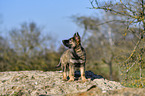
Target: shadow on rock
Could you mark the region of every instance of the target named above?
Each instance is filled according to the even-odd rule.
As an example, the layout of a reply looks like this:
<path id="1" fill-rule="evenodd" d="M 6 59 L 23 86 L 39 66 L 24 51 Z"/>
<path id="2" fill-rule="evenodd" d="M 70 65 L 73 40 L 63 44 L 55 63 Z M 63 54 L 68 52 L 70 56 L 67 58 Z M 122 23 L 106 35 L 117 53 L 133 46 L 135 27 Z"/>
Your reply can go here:
<path id="1" fill-rule="evenodd" d="M 85 76 L 88 80 L 89 77 L 91 80 L 104 78 L 103 76 L 94 74 L 92 71 L 85 71 Z M 75 75 L 75 80 L 78 80 L 79 79 L 81 75 L 80 76 L 80 71 L 75 71 L 74 77 Z"/>

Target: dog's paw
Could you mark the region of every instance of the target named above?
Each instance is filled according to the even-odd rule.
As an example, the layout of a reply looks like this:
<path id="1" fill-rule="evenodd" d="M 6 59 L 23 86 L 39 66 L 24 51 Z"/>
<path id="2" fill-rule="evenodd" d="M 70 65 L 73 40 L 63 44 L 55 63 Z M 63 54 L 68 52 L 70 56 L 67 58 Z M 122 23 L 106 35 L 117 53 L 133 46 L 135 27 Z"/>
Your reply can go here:
<path id="1" fill-rule="evenodd" d="M 63 78 L 63 81 L 67 81 L 67 79 L 65 78 Z"/>
<path id="2" fill-rule="evenodd" d="M 75 80 L 68 80 L 68 82 L 73 82 Z"/>
<path id="3" fill-rule="evenodd" d="M 88 80 L 84 77 L 84 76 L 80 78 L 82 78 L 82 82 L 86 82 Z"/>
<path id="4" fill-rule="evenodd" d="M 74 81 L 74 78 L 73 77 L 69 79 L 68 82 L 70 82 Z"/>

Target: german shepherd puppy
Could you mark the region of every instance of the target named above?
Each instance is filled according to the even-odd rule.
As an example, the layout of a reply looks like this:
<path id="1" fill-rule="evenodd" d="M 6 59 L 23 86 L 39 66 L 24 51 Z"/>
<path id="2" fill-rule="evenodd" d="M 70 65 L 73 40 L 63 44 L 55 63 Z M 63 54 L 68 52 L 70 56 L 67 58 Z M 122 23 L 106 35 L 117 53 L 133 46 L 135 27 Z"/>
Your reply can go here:
<path id="1" fill-rule="evenodd" d="M 60 67 L 60 65 L 63 71 L 63 80 L 67 80 L 67 69 L 69 69 L 69 79 L 70 77 L 69 81 L 74 81 L 74 74 L 75 68 L 80 69 L 81 77 L 82 81 L 84 82 L 86 81 L 85 74 L 85 68 L 86 58 L 86 54 L 84 49 L 81 45 L 81 39 L 78 33 L 79 32 L 75 33 L 73 37 L 67 40 L 62 40 L 62 41 L 64 45 L 65 46 L 69 48 L 69 49 L 64 52 L 61 57 L 60 60 L 59 65 L 58 63 L 57 67 Z"/>

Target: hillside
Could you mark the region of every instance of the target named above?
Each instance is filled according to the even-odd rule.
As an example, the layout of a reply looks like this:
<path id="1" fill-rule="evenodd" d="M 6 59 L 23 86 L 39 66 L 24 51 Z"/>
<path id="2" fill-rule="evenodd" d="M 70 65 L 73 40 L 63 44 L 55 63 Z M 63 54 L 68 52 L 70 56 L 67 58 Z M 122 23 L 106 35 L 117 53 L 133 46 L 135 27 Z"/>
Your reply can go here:
<path id="1" fill-rule="evenodd" d="M 125 89 L 124 88 L 120 83 L 113 81 L 111 81 L 107 80 L 100 76 L 94 74 L 90 71 L 86 71 L 86 77 L 88 77 L 88 81 L 84 83 L 79 80 L 73 81 L 75 82 L 70 82 L 62 81 L 62 73 L 58 71 L 53 72 L 49 71 L 50 72 L 36 71 L 12 71 L 10 72 L 0 72 L 0 95 L 20 95 L 18 96 L 24 95 L 22 96 L 29 95 L 33 96 L 44 95 L 50 95 L 48 96 L 55 95 L 66 95 L 70 96 L 75 94 L 76 95 L 80 96 L 80 94 L 84 94 L 87 96 L 88 96 L 89 92 L 96 94 L 109 94 L 110 90 L 123 89 L 121 88 Z M 79 76 L 79 73 L 76 72 L 75 77 Z"/>

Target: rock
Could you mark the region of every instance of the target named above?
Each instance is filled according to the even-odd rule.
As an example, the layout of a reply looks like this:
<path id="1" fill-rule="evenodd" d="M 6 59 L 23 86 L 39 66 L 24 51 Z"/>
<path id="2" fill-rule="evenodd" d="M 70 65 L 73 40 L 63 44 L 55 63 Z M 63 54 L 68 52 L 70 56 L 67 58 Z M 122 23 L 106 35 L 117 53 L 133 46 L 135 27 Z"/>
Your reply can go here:
<path id="1" fill-rule="evenodd" d="M 101 89 L 97 87 L 93 88 L 91 90 L 84 92 L 77 93 L 73 94 L 67 94 L 64 96 L 145 96 L 145 88 L 125 88 L 112 90 L 108 90 L 108 91 L 103 93 Z"/>
<path id="2" fill-rule="evenodd" d="M 102 94 L 103 92 L 107 92 L 110 90 L 112 90 L 124 88 L 120 83 L 114 81 L 110 81 L 105 79 L 101 76 L 99 75 L 95 75 L 93 72 L 89 71 L 85 71 L 86 75 L 85 75 L 88 80 L 88 81 L 84 83 L 79 80 L 80 74 L 79 70 L 75 72 L 75 76 L 76 80 L 73 82 L 62 81 L 62 72 L 57 71 L 53 72 L 51 71 L 47 72 L 39 71 L 11 71 L 9 72 L 0 72 L 0 95 L 12 95 L 37 96 L 42 95 L 40 96 L 50 95 L 48 96 L 54 95 L 61 96 L 67 94 L 75 94 L 79 93 L 86 94 L 82 92 L 89 92 L 96 89 L 96 91 L 93 91 L 93 94 Z M 92 93 L 87 93 L 90 94 Z"/>

